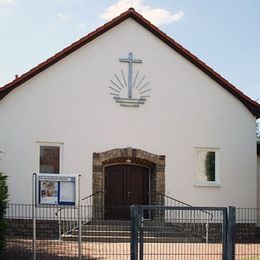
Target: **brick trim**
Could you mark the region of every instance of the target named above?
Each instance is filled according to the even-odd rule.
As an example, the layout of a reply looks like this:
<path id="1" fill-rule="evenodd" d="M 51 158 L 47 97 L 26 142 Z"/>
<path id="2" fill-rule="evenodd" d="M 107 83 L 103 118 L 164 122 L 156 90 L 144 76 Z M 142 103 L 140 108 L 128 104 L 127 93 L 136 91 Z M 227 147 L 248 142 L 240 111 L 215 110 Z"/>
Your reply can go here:
<path id="1" fill-rule="evenodd" d="M 92 192 L 93 194 L 99 191 L 104 191 L 104 166 L 106 166 L 117 163 L 127 164 L 128 161 L 132 161 L 128 163 L 129 165 L 133 164 L 137 164 L 141 166 L 149 167 L 151 174 L 151 179 L 150 194 L 151 204 L 160 204 L 161 202 L 157 201 L 158 199 L 157 193 L 165 193 L 165 155 L 157 155 L 140 149 L 136 149 L 131 147 L 125 148 L 118 148 L 98 153 L 93 153 L 93 163 L 92 186 Z M 104 217 L 100 210 L 100 207 L 103 207 L 104 201 L 102 194 L 98 194 L 93 200 L 93 209 L 99 209 L 96 213 L 94 212 L 95 217 L 102 218 Z"/>

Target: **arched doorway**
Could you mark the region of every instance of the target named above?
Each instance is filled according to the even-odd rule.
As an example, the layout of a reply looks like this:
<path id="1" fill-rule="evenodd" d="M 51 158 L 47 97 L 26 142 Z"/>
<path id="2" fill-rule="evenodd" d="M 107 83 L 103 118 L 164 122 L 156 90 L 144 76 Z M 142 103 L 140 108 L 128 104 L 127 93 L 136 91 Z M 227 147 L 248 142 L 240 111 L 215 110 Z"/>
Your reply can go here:
<path id="1" fill-rule="evenodd" d="M 150 169 L 142 166 L 129 164 L 119 164 L 105 167 L 105 181 L 104 198 L 105 204 L 104 219 L 130 219 L 130 206 L 135 204 L 138 205 L 148 205 L 149 203 L 150 187 L 149 183 Z"/>
<path id="2" fill-rule="evenodd" d="M 125 148 L 118 148 L 98 153 L 93 153 L 93 164 L 92 187 L 92 193 L 96 194 L 93 198 L 93 217 L 97 219 L 104 219 L 106 216 L 105 209 L 106 205 L 105 196 L 107 191 L 106 184 L 106 168 L 115 165 L 128 165 L 129 168 L 120 171 L 122 172 L 127 171 L 132 171 L 139 170 L 144 168 L 148 169 L 149 173 L 149 183 L 148 188 L 149 198 L 148 203 L 150 204 L 157 205 L 164 204 L 164 200 L 163 202 L 158 195 L 160 193 L 165 193 L 165 155 L 157 155 L 140 149 L 136 149 L 131 147 Z M 126 188 L 124 192 L 129 192 Z M 132 168 L 131 167 L 137 166 L 137 168 Z M 144 198 L 143 201 L 146 202 Z"/>

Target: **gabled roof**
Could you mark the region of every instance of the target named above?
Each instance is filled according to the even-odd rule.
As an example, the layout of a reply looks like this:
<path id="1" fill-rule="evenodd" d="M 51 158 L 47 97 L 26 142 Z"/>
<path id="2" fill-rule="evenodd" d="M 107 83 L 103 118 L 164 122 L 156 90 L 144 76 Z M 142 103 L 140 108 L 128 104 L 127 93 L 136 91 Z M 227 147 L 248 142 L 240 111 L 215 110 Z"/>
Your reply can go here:
<path id="1" fill-rule="evenodd" d="M 254 101 L 244 94 L 238 89 L 233 85 L 226 80 L 220 75 L 190 52 L 152 24 L 132 8 L 130 9 L 97 29 L 74 43 L 32 69 L 1 88 L 0 89 L 0 100 L 2 99 L 9 93 L 14 89 L 41 72 L 59 61 L 65 57 L 109 30 L 116 26 L 130 17 L 143 26 L 153 34 L 201 70 L 244 104 L 251 113 L 258 118 L 260 117 L 260 104 Z"/>

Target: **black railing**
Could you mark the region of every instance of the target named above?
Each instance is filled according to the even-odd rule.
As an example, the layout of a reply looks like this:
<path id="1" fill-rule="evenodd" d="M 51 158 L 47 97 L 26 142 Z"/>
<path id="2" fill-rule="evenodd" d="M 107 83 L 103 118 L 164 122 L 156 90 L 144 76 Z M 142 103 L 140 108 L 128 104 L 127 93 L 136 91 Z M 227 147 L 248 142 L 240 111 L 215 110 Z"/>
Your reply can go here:
<path id="1" fill-rule="evenodd" d="M 176 211 L 175 214 L 175 219 L 179 219 L 175 223 L 173 217 L 172 219 L 173 213 L 171 213 L 171 216 L 168 216 L 167 212 L 165 212 L 165 221 L 167 221 L 173 225 L 177 228 L 179 228 L 180 232 L 183 230 L 189 230 L 189 233 L 200 237 L 204 238 L 207 243 L 209 242 L 209 224 L 212 220 L 214 216 L 212 213 L 205 210 L 200 210 L 196 211 L 196 216 L 187 216 L 187 212 L 186 211 L 186 216 L 182 215 L 185 213 L 182 211 Z M 175 207 L 188 207 L 193 208 L 194 206 L 174 198 L 162 193 L 157 193 L 158 198 L 156 199 L 161 205 Z M 190 225 L 190 221 L 187 221 L 186 218 L 191 219 L 192 217 L 192 219 L 196 218 L 198 220 L 197 221 L 196 225 Z M 194 214 L 194 211 L 191 213 Z"/>
<path id="2" fill-rule="evenodd" d="M 81 206 L 75 207 L 68 206 L 60 207 L 55 213 L 55 215 L 59 217 L 58 226 L 59 224 L 59 240 L 62 240 L 63 236 L 70 234 L 79 228 L 79 217 L 75 216 L 80 213 L 80 216 L 81 224 L 84 225 L 89 222 L 93 219 L 93 201 L 95 197 L 99 194 L 103 194 L 103 192 L 102 191 L 98 191 L 94 193 L 81 199 L 81 202 L 84 202 L 84 204 L 80 203 L 80 205 Z"/>
<path id="3" fill-rule="evenodd" d="M 91 196 L 90 202 L 80 206 L 81 217 L 78 216 L 78 207 L 67 207 L 62 210 L 56 206 L 36 207 L 36 252 L 38 259 L 77 259 L 81 255 L 83 259 L 130 259 L 130 243 L 131 239 L 130 220 L 106 220 L 93 217 L 93 207 L 103 212 L 103 207 L 93 205 L 93 197 L 103 196 L 101 193 Z M 220 211 L 193 207 L 179 206 L 171 207 L 151 205 L 153 206 L 143 206 L 143 228 L 144 254 L 154 259 L 207 259 L 221 259 L 221 248 L 225 245 L 221 239 L 224 227 L 223 223 L 224 219 Z M 32 215 L 34 204 L 9 204 L 5 218 L 7 224 L 6 247 L 0 259 L 32 259 L 33 253 L 33 227 Z M 257 259 L 260 254 L 260 209 L 238 208 L 236 212 L 235 236 L 235 256 L 239 259 Z M 209 234 L 208 243 L 193 231 L 202 229 L 200 217 L 204 211 L 213 214 L 213 219 L 209 218 Z M 71 230 L 60 238 L 59 216 L 62 211 L 61 223 L 65 226 L 66 221 L 71 224 L 66 227 Z M 154 215 L 160 217 L 156 218 L 145 219 L 145 211 L 154 211 Z M 77 228 L 79 218 L 82 224 L 82 229 L 74 228 L 73 223 Z M 161 254 L 161 258 L 156 258 L 156 254 Z"/>
<path id="4" fill-rule="evenodd" d="M 162 206 L 163 205 L 168 206 L 182 207 L 184 206 L 191 207 L 195 207 L 191 205 L 179 200 L 162 193 L 157 193 L 157 194 L 160 198 L 160 195 L 163 199 L 159 200 L 163 202 Z M 211 220 L 213 218 L 213 214 L 204 210 L 202 210 L 200 211 L 210 216 Z"/>
<path id="5" fill-rule="evenodd" d="M 92 200 L 94 196 L 96 196 L 98 194 L 103 194 L 103 191 L 98 191 L 94 193 L 81 199 L 81 201 L 91 200 L 92 202 L 92 206 L 93 204 L 93 200 Z"/>
<path id="6" fill-rule="evenodd" d="M 207 208 L 203 207 L 171 206 L 151 205 L 134 205 L 132 208 L 132 224 L 131 253 L 132 259 L 210 259 L 232 259 L 230 258 L 225 258 L 227 246 L 227 208 L 217 208 L 211 207 Z M 210 243 L 205 243 L 205 240 L 189 230 L 192 228 L 199 228 L 202 220 L 198 217 L 204 209 L 215 217 L 209 220 L 209 224 L 214 227 L 210 239 Z M 165 215 L 165 220 L 156 219 L 144 221 L 144 214 L 146 210 L 154 211 L 156 216 Z M 177 226 L 170 224 L 175 222 Z M 180 225 L 184 228 L 180 229 Z M 139 254 L 137 248 L 137 247 L 139 247 Z"/>

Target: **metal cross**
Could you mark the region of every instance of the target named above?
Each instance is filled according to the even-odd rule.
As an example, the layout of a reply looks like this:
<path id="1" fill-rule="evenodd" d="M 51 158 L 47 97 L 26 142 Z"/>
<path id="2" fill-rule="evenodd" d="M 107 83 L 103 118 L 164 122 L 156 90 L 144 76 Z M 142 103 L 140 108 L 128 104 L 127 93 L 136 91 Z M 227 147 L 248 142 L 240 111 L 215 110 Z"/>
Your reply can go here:
<path id="1" fill-rule="evenodd" d="M 133 63 L 142 63 L 142 60 L 138 59 L 133 59 L 133 53 L 131 52 L 129 52 L 128 58 L 120 58 L 119 61 L 122 62 L 127 62 L 128 64 L 128 98 L 132 98 L 132 88 L 133 86 L 132 87 L 133 77 L 133 72 L 132 67 L 133 69 Z"/>

